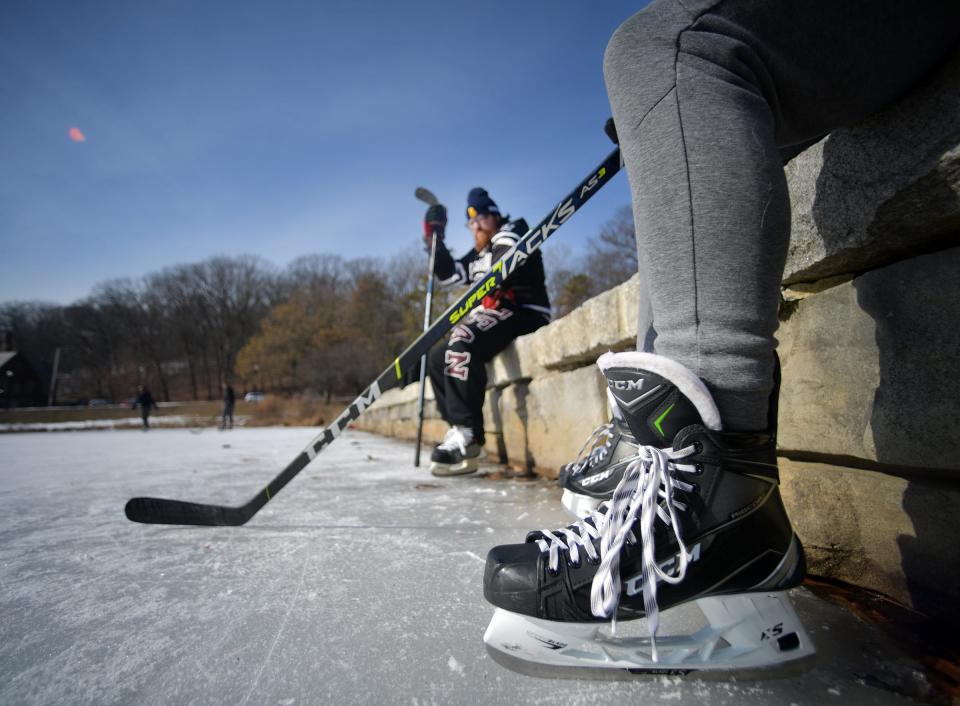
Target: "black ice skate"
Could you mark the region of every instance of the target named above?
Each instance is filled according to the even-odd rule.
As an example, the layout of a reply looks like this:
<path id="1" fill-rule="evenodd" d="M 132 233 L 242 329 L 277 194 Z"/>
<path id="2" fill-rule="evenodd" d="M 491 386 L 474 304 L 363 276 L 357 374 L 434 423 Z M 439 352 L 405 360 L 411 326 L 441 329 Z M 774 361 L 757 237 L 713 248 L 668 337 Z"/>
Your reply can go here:
<path id="1" fill-rule="evenodd" d="M 611 411 L 611 421 L 595 429 L 584 444 L 573 462 L 560 467 L 557 483 L 563 488 L 562 504 L 574 517 L 583 518 L 597 509 L 601 502 L 610 498 L 628 465 L 636 459 L 639 444 L 621 415 L 615 399 L 608 391 L 609 403 Z"/>
<path id="2" fill-rule="evenodd" d="M 608 400 L 611 413 L 611 421 L 595 430 L 581 449 L 576 460 L 561 467 L 558 476 L 558 484 L 563 488 L 562 503 L 573 517 L 582 518 L 595 511 L 603 501 L 611 498 L 628 465 L 637 458 L 637 448 L 641 445 L 661 447 L 690 419 L 689 411 L 664 403 L 666 398 L 675 399 L 676 388 L 671 384 L 648 387 L 643 395 L 632 395 L 629 387 L 632 383 L 627 380 L 608 379 Z M 775 385 L 768 414 L 772 444 L 776 443 L 777 398 L 779 393 L 780 367 L 777 359 L 774 373 Z M 620 410 L 621 405 L 628 410 L 639 433 L 637 437 L 626 423 Z M 710 399 L 711 413 L 718 415 Z"/>
<path id="3" fill-rule="evenodd" d="M 466 427 L 452 426 L 447 432 L 443 441 L 436 446 L 431 456 L 431 474 L 438 476 L 448 476 L 468 474 L 477 470 L 479 460 L 484 456 L 483 447 L 474 441 L 472 430 Z"/>
<path id="4" fill-rule="evenodd" d="M 815 652 L 790 603 L 786 590 L 799 584 L 805 572 L 803 550 L 792 529 L 780 497 L 773 434 L 722 432 L 718 410 L 704 384 L 691 371 L 669 359 L 643 352 L 602 355 L 598 362 L 632 435 L 641 441 L 635 462 L 630 463 L 610 499 L 581 521 L 559 530 L 531 532 L 526 543 L 494 547 L 487 556 L 483 594 L 497 609 L 483 639 L 495 661 L 526 673 L 563 672 L 586 667 L 584 676 L 613 676 L 631 673 L 684 673 L 701 670 L 750 672 L 808 658 Z M 661 612 L 696 600 L 708 624 L 699 630 L 668 637 L 657 637 Z M 647 635 L 625 637 L 611 630 L 645 617 Z M 660 443 L 645 442 L 656 434 Z"/>

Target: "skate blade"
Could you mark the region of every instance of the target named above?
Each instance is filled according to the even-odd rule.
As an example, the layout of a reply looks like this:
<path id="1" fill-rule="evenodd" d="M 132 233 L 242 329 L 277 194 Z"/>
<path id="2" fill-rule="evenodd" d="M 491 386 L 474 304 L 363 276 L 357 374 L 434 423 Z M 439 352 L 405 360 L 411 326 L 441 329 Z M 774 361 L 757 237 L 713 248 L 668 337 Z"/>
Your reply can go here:
<path id="1" fill-rule="evenodd" d="M 707 620 L 706 626 L 689 635 L 661 636 L 656 641 L 658 660 L 654 662 L 649 637 L 611 637 L 608 623 L 563 623 L 524 616 L 497 609 L 483 638 L 489 654 L 501 666 L 523 674 L 556 678 L 622 680 L 652 675 L 693 675 L 698 679 L 724 679 L 732 677 L 751 679 L 770 679 L 799 674 L 812 666 L 815 650 L 794 611 L 786 591 L 705 598 L 697 602 Z"/>
<path id="2" fill-rule="evenodd" d="M 578 494 L 566 488 L 565 487 L 560 501 L 569 514 L 578 520 L 586 517 L 595 511 L 604 500 L 592 497 Z"/>
<path id="3" fill-rule="evenodd" d="M 478 469 L 480 457 L 466 459 L 458 464 L 442 464 L 434 462 L 431 465 L 430 472 L 435 476 L 441 477 L 463 475 L 473 473 Z"/>

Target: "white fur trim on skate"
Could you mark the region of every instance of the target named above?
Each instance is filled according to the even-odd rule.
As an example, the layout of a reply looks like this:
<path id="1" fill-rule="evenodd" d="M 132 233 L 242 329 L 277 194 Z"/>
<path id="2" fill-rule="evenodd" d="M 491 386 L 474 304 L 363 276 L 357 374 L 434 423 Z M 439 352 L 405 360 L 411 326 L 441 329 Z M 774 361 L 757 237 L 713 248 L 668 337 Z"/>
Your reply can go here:
<path id="1" fill-rule="evenodd" d="M 708 623 L 692 633 L 657 637 L 658 661 L 653 661 L 650 638 L 611 636 L 609 623 L 569 623 L 544 620 L 497 609 L 483 637 L 490 656 L 503 666 L 526 674 L 583 678 L 625 678 L 637 673 L 684 674 L 691 672 L 748 673 L 771 670 L 786 665 L 805 666 L 816 651 L 794 610 L 787 591 L 765 593 L 751 593 L 703 598 L 696 602 Z M 619 621 L 619 629 L 642 621 Z"/>
<path id="2" fill-rule="evenodd" d="M 683 365 L 669 358 L 651 353 L 637 352 L 625 352 L 617 353 L 607 352 L 598 357 L 597 364 L 602 372 L 615 367 L 633 368 L 650 372 L 668 380 L 680 390 L 695 406 L 707 428 L 719 432 L 722 428 L 719 411 L 706 386 L 695 374 Z"/>

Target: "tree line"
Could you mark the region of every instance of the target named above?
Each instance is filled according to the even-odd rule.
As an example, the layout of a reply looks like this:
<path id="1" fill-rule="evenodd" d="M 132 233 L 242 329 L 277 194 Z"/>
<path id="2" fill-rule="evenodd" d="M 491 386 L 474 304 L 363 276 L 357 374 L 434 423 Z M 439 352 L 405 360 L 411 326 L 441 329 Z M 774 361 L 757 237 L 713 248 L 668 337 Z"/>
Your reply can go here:
<path id="1" fill-rule="evenodd" d="M 417 245 L 391 258 L 346 260 L 337 256 L 309 255 L 297 259 L 282 269 L 256 256 L 214 257 L 198 263 L 178 265 L 141 277 L 113 280 L 97 284 L 86 298 L 65 306 L 40 302 L 11 302 L 0 304 L 0 329 L 9 333 L 16 349 L 45 371 L 50 371 L 56 349 L 61 349 L 56 397 L 59 403 L 78 403 L 95 397 L 118 402 L 132 397 L 136 384 L 147 384 L 159 400 L 219 398 L 223 382 L 232 382 L 240 391 L 257 389 L 285 393 L 309 390 L 328 397 L 354 394 L 365 386 L 422 331 L 426 257 Z M 624 207 L 588 242 L 586 254 L 574 259 L 564 247 L 545 248 L 548 283 L 555 316 L 563 316 L 588 298 L 624 281 L 637 271 L 630 207 Z M 434 317 L 455 301 L 461 292 L 434 288 Z"/>

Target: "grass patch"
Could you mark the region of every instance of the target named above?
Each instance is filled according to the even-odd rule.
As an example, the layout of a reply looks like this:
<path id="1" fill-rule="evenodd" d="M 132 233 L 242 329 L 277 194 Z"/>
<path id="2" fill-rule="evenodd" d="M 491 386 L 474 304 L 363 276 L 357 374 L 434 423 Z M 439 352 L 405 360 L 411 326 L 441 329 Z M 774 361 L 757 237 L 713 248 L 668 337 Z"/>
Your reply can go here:
<path id="1" fill-rule="evenodd" d="M 248 406 L 248 416 L 246 426 L 325 426 L 341 413 L 350 400 L 326 402 L 321 398 L 306 393 L 289 397 L 270 395 L 260 402 Z"/>

